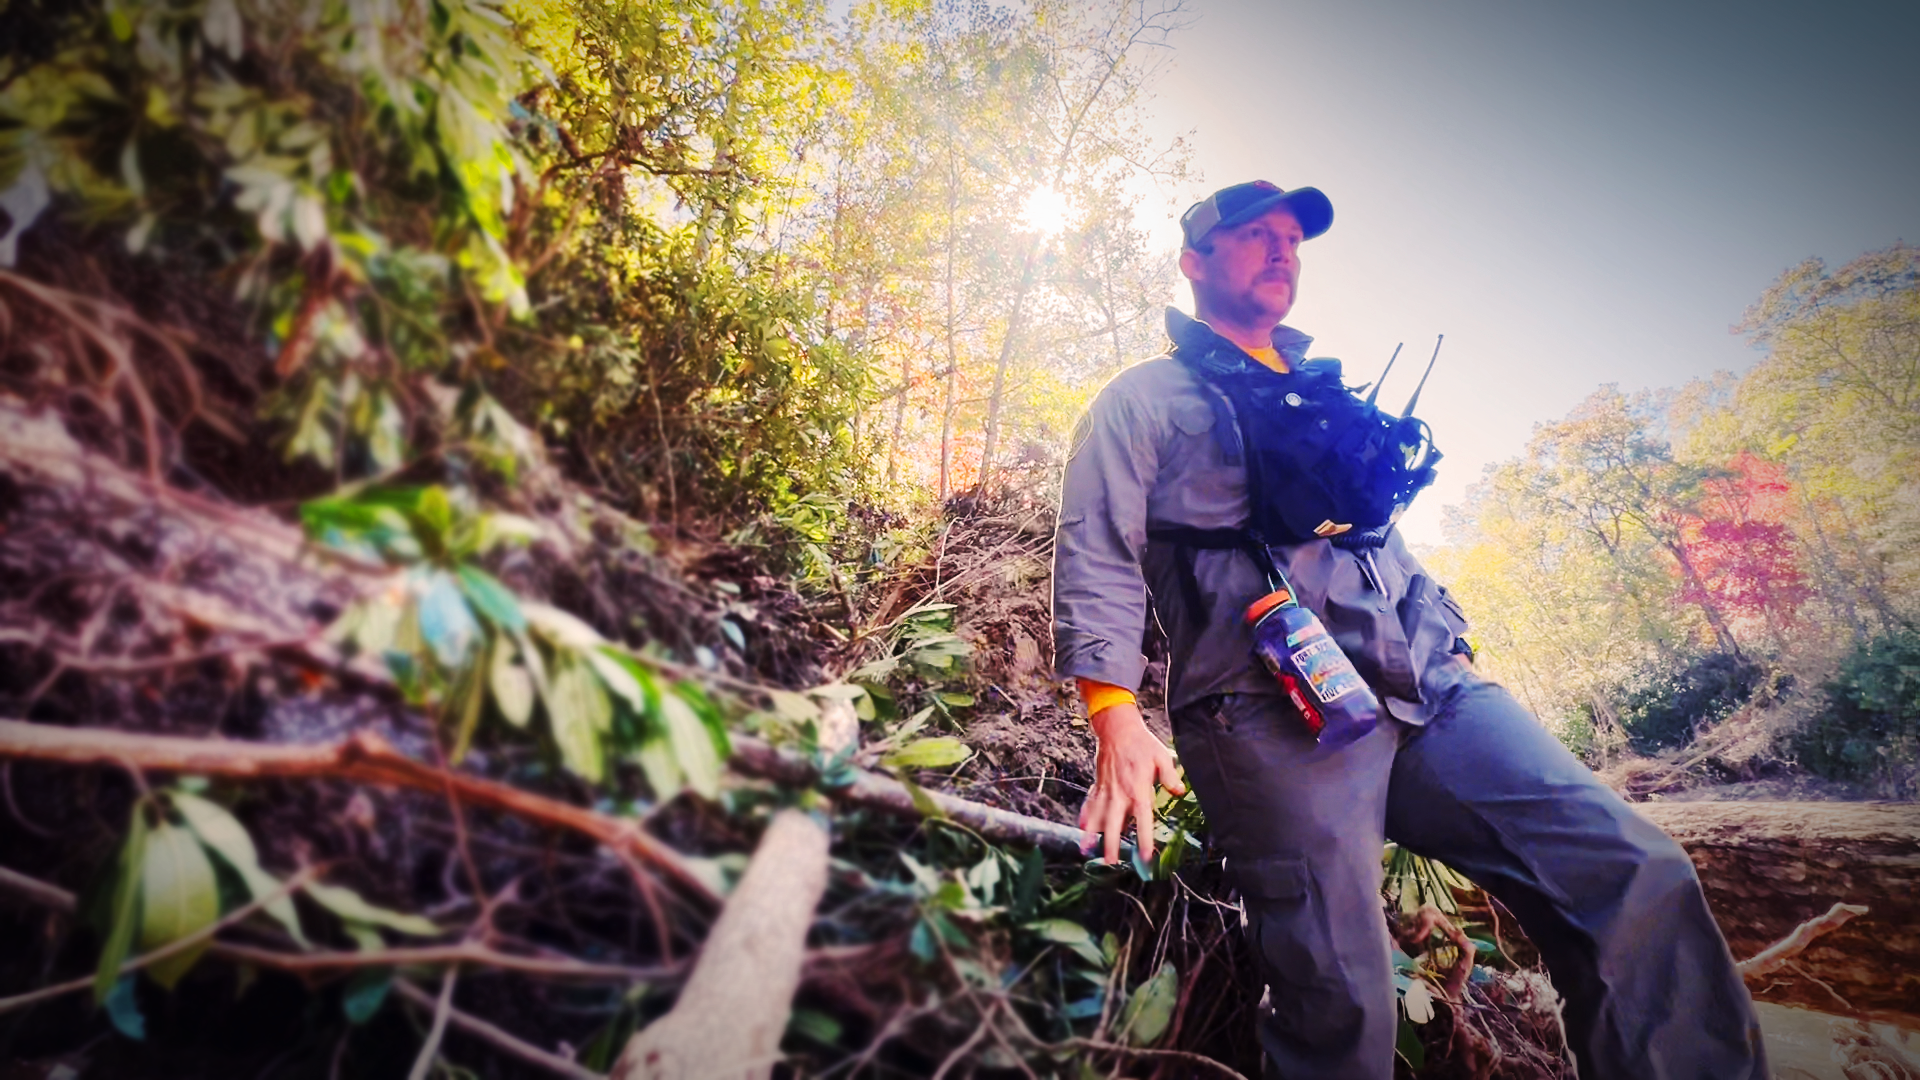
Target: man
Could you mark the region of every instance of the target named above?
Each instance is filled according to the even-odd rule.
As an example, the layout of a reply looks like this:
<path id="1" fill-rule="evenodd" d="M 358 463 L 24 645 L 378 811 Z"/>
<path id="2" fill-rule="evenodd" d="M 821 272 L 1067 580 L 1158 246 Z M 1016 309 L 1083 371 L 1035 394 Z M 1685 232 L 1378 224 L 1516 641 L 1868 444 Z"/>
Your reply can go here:
<path id="1" fill-rule="evenodd" d="M 1568 1037 L 1585 1080 L 1764 1080 L 1768 1074 L 1753 1008 L 1683 850 L 1600 783 L 1502 688 L 1474 676 L 1462 651 L 1466 620 L 1390 528 L 1271 547 L 1271 557 L 1379 696 L 1383 716 L 1374 731 L 1338 751 L 1320 746 L 1273 676 L 1255 664 L 1242 611 L 1270 589 L 1265 571 L 1244 544 L 1202 542 L 1206 536 L 1240 535 L 1253 513 L 1241 436 L 1253 424 L 1288 424 L 1290 409 L 1236 416 L 1226 395 L 1194 373 L 1196 357 L 1256 379 L 1309 371 L 1308 337 L 1281 324 L 1297 297 L 1301 243 L 1328 231 L 1333 207 L 1321 192 L 1256 182 L 1222 189 L 1183 216 L 1182 272 L 1191 284 L 1197 320 L 1167 312 L 1174 352 L 1125 369 L 1101 391 L 1074 434 L 1057 532 L 1054 602 L 1057 671 L 1079 680 L 1098 742 L 1095 783 L 1080 814 L 1082 827 L 1101 836 L 1110 863 L 1130 817 L 1144 853 L 1150 854 L 1154 783 L 1183 792 L 1173 755 L 1146 727 L 1131 693 L 1145 672 L 1139 649 L 1150 604 L 1171 642 L 1167 697 L 1179 757 L 1246 905 L 1249 938 L 1272 1002 L 1258 1020 L 1270 1077 L 1383 1080 L 1391 1075 L 1397 1006 L 1380 891 L 1385 840 L 1456 867 L 1511 908 L 1541 951 L 1562 996 Z M 1330 518 L 1322 534 L 1347 531 Z"/>

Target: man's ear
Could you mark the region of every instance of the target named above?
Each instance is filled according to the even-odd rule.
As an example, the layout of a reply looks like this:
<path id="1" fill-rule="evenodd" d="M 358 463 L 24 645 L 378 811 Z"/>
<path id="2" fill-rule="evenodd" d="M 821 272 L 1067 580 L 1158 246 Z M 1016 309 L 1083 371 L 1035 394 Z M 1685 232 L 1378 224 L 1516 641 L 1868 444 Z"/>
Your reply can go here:
<path id="1" fill-rule="evenodd" d="M 1202 254 L 1194 248 L 1188 247 L 1182 249 L 1179 259 L 1179 267 L 1184 277 L 1190 281 L 1198 281 L 1204 277 L 1204 267 Z"/>

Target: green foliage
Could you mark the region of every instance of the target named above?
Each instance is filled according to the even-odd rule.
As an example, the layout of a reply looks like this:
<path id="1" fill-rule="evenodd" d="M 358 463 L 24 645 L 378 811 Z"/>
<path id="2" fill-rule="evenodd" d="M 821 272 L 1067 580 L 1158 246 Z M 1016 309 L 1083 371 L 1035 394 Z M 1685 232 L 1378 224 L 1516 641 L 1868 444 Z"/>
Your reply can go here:
<path id="1" fill-rule="evenodd" d="M 681 508 L 786 514 L 805 496 L 835 493 L 841 503 L 856 487 L 860 467 L 851 424 L 868 391 L 866 369 L 835 344 L 805 344 L 812 313 L 799 297 L 775 284 L 778 274 L 762 255 L 740 266 L 712 263 L 698 256 L 697 237 L 685 230 L 669 233 L 642 219 L 603 224 L 599 243 L 553 265 L 552 320 L 578 327 L 579 346 L 529 356 L 524 387 L 513 391 L 553 435 L 574 442 L 632 503 L 660 513 Z"/>
<path id="2" fill-rule="evenodd" d="M 529 311 L 523 275 L 510 254 L 509 222 L 526 167 L 507 128 L 508 103 L 535 68 L 484 0 L 440 0 L 376 7 L 334 2 L 308 6 L 253 0 L 207 0 L 182 4 L 116 3 L 107 19 L 74 23 L 50 58 L 16 73 L 0 96 L 0 181 L 16 191 L 44 191 L 77 217 L 121 231 L 129 250 L 191 272 L 219 275 L 255 310 L 282 385 L 271 409 L 288 425 L 287 452 L 348 473 L 393 470 L 410 456 L 420 376 L 463 377 L 454 315 L 479 303 L 516 319 Z"/>
<path id="3" fill-rule="evenodd" d="M 896 769 L 937 769 L 959 764 L 971 756 L 972 750 L 958 739 L 950 736 L 917 739 L 885 755 L 882 759 L 883 764 Z"/>
<path id="4" fill-rule="evenodd" d="M 135 1041 L 144 1041 L 146 1037 L 145 1017 L 139 1008 L 136 992 L 136 976 L 129 974 L 115 983 L 104 1004 L 110 1020 L 118 1031 Z"/>
<path id="5" fill-rule="evenodd" d="M 1593 764 L 1600 749 L 1600 736 L 1592 701 L 1579 703 L 1563 711 L 1552 726 L 1557 737 L 1568 750 L 1583 761 Z"/>
<path id="6" fill-rule="evenodd" d="M 697 685 L 668 678 L 655 662 L 608 641 L 589 625 L 561 610 L 523 599 L 474 562 L 504 543 L 525 542 L 537 531 L 531 522 L 513 516 L 479 511 L 470 495 L 431 486 L 417 488 L 372 488 L 304 503 L 301 518 L 314 540 L 356 554 L 383 559 L 397 568 L 389 585 L 345 610 L 328 634 L 357 653 L 382 658 L 402 688 L 418 703 L 433 708 L 451 735 L 454 761 L 465 756 L 489 704 L 512 733 L 528 730 L 538 704 L 544 712 L 549 743 L 564 768 L 588 780 L 605 780 L 611 761 L 628 760 L 639 766 L 656 798 L 665 800 L 686 789 L 711 799 L 719 794 L 721 764 L 729 751 L 723 714 Z"/>
<path id="7" fill-rule="evenodd" d="M 150 829 L 145 802 L 136 802 L 132 810 L 128 830 L 120 849 L 105 908 L 96 920 L 96 929 L 102 937 L 103 945 L 96 969 L 94 995 L 96 1004 L 104 1003 L 121 980 L 120 969 L 126 960 L 141 923 L 141 884 Z"/>
<path id="8" fill-rule="evenodd" d="M 161 821 L 147 837 L 140 879 L 141 908 L 139 946 L 143 952 L 150 952 L 190 936 L 213 924 L 219 918 L 220 902 L 212 863 L 196 836 L 186 829 Z M 145 972 L 162 986 L 170 990 L 204 953 L 208 944 L 204 941 L 146 966 Z"/>
<path id="9" fill-rule="evenodd" d="M 887 654 L 850 672 L 842 685 L 814 689 L 814 695 L 838 695 L 852 704 L 860 720 L 879 723 L 887 737 L 873 745 L 881 754 L 895 754 L 930 722 L 937 720 L 958 727 L 954 710 L 973 705 L 972 696 L 943 689 L 948 683 L 964 676 L 971 647 L 954 633 L 955 605 L 947 603 L 921 604 L 898 617 L 886 632 Z"/>
<path id="10" fill-rule="evenodd" d="M 1748 700 L 1761 685 L 1768 671 L 1764 665 L 1747 657 L 1723 651 L 1711 651 L 1687 657 L 1661 659 L 1644 664 L 1623 682 L 1617 692 L 1617 715 L 1632 747 L 1646 753 L 1689 743 L 1700 729 L 1726 717 Z"/>
<path id="11" fill-rule="evenodd" d="M 1205 818 L 1196 793 L 1190 787 L 1186 794 L 1174 799 L 1162 789 L 1156 789 L 1155 855 L 1151 873 L 1141 876 L 1160 881 L 1168 880 L 1199 857 L 1203 850 L 1202 836 L 1205 830 Z"/>
<path id="12" fill-rule="evenodd" d="M 364 931 L 381 928 L 416 937 L 430 937 L 441 933 L 441 928 L 424 917 L 396 911 L 369 903 L 352 890 L 344 887 L 313 882 L 304 886 L 304 892 L 320 906 L 343 921 L 349 928 Z M 362 943 L 377 942 L 379 938 L 363 939 Z"/>
<path id="13" fill-rule="evenodd" d="M 1908 627 L 1877 638 L 1856 649 L 1843 661 L 1837 676 L 1823 687 L 1825 706 L 1793 739 L 1799 762 L 1819 775 L 1837 779 L 1878 782 L 1897 797 L 1911 798 L 1920 793 L 1920 670 L 1920 630 Z"/>
<path id="14" fill-rule="evenodd" d="M 312 948 L 286 885 L 261 867 L 252 837 L 228 810 L 183 784 L 136 800 L 125 839 L 91 914 L 102 944 L 96 968 L 95 1000 L 107 1007 L 114 1025 L 132 1038 L 144 1038 L 144 1023 L 131 989 L 132 977 L 118 974 L 137 944 L 141 954 L 163 949 L 204 932 L 235 909 L 253 902 L 300 949 Z M 442 930 L 429 919 L 371 904 L 350 888 L 308 880 L 300 888 L 315 904 L 335 917 L 342 931 L 363 949 L 384 948 L 378 929 L 429 938 Z M 211 943 L 207 938 L 144 966 L 148 977 L 170 991 L 195 965 Z M 385 994 L 362 986 L 348 1013 L 376 1007 Z M 229 890 L 223 876 L 237 885 Z"/>
<path id="15" fill-rule="evenodd" d="M 279 881 L 262 869 L 251 837 L 240 823 L 223 807 L 207 799 L 183 790 L 169 792 L 169 802 L 204 847 L 241 878 L 251 899 L 265 902 L 263 910 L 303 949 L 309 944 L 298 918 L 292 898 L 281 890 Z"/>
<path id="16" fill-rule="evenodd" d="M 1474 891 L 1474 884 L 1444 864 L 1418 855 L 1391 842 L 1386 849 L 1385 862 L 1384 893 L 1403 915 L 1410 915 L 1424 905 L 1431 905 L 1447 915 L 1457 915 L 1459 911 L 1455 891 Z"/>
<path id="17" fill-rule="evenodd" d="M 1122 1013 L 1118 1029 L 1127 1042 L 1136 1046 L 1150 1045 L 1162 1035 L 1170 1024 L 1179 993 L 1178 970 L 1171 961 L 1167 961 L 1130 996 Z"/>

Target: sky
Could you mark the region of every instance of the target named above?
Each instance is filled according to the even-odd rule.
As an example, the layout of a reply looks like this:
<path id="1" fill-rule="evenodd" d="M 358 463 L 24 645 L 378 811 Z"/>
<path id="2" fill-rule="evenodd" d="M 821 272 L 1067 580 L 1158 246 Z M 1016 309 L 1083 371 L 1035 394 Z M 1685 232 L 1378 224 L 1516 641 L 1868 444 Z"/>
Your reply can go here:
<path id="1" fill-rule="evenodd" d="M 1920 232 L 1920 3 L 1835 0 L 1820 4 L 1705 0 L 1192 0 L 1197 21 L 1176 37 L 1150 121 L 1161 139 L 1187 134 L 1204 182 L 1161 194 L 1141 216 L 1151 222 L 1220 186 L 1255 178 L 1322 188 L 1337 210 L 1331 232 L 1303 247 L 1300 298 L 1287 323 L 1317 337 L 1311 354 L 1342 358 L 1352 383 L 1374 378 L 1399 341 L 1407 345 L 1380 400 L 1400 408 L 1440 334 L 1447 339 L 1419 407 L 1445 456 L 1438 480 L 1401 522 L 1410 543 L 1441 544 L 1444 505 L 1458 502 L 1487 465 L 1520 454 L 1534 424 L 1559 418 L 1604 382 L 1629 390 L 1676 386 L 1718 370 L 1744 371 L 1760 358 L 1730 327 L 1780 273 L 1812 256 L 1837 265 Z"/>

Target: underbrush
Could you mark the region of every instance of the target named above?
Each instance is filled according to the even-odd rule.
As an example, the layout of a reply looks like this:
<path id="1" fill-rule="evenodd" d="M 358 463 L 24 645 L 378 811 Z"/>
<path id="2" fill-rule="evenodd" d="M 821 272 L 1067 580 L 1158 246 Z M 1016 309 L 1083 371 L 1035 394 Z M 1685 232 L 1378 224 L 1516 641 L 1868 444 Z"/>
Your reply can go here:
<path id="1" fill-rule="evenodd" d="M 1792 738 L 1791 745 L 1803 767 L 1825 778 L 1869 783 L 1891 798 L 1920 798 L 1920 629 L 1908 627 L 1863 643 L 1842 660 L 1835 676 L 1820 687 L 1821 707 Z"/>
<path id="2" fill-rule="evenodd" d="M 1768 678 L 1769 666 L 1746 655 L 1719 649 L 1689 656 L 1663 657 L 1642 665 L 1616 692 L 1618 720 L 1632 749 L 1644 753 L 1685 745 L 1703 730 L 1731 714 L 1750 699 Z"/>

